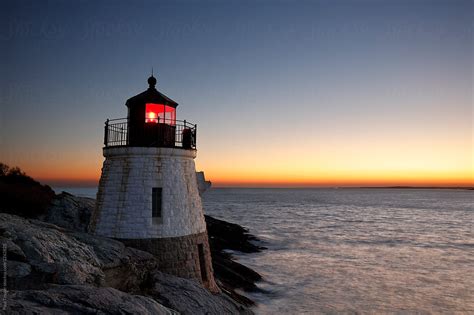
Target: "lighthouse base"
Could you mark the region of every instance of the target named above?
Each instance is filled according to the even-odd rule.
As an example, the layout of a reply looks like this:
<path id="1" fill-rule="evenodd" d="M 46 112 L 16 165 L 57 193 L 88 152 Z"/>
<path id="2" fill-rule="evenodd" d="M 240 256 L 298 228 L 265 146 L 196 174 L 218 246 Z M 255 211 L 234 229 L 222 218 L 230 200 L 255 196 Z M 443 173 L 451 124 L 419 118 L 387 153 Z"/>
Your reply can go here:
<path id="1" fill-rule="evenodd" d="M 210 291 L 216 293 L 220 292 L 214 280 L 211 256 L 207 232 L 202 233 L 177 237 L 137 239 L 118 239 L 126 245 L 132 247 L 149 252 L 156 257 L 160 271 L 185 278 L 196 279 L 200 282 Z"/>
<path id="2" fill-rule="evenodd" d="M 91 233 L 120 240 L 129 246 L 152 253 L 158 261 L 160 270 L 180 277 L 196 279 L 212 292 L 219 292 L 214 280 L 209 245 L 201 198 L 198 189 L 194 160 L 197 151 L 174 148 L 150 147 L 126 147 L 106 147 L 103 152 L 105 157 L 97 197 L 96 208 L 92 216 L 89 228 Z"/>

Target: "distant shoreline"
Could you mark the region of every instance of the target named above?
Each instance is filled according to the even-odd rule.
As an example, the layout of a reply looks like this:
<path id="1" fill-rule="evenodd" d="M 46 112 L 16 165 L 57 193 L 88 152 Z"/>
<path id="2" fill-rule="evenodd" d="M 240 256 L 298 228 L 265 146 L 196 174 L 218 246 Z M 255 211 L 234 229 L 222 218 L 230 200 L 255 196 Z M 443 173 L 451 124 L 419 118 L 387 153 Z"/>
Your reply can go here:
<path id="1" fill-rule="evenodd" d="M 474 190 L 474 187 L 452 186 L 454 187 L 445 186 L 447 187 L 427 186 L 368 186 L 338 186 L 316 187 L 307 186 L 293 187 L 255 187 L 249 186 L 251 187 L 239 186 L 213 186 L 212 189 L 440 189 L 463 190 Z"/>
<path id="2" fill-rule="evenodd" d="M 415 186 L 385 186 L 383 187 L 343 187 L 346 188 L 355 188 L 374 189 L 448 189 L 467 190 L 474 190 L 474 187 L 440 187 L 424 186 L 419 187 Z"/>

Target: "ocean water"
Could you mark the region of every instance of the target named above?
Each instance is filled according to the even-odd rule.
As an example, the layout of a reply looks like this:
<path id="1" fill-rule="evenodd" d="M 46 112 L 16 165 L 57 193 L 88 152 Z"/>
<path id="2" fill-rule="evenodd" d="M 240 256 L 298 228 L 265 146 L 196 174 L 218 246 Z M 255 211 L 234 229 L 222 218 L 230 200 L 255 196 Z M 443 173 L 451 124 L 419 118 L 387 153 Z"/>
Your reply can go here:
<path id="1" fill-rule="evenodd" d="M 67 192 L 72 194 L 76 196 L 94 198 L 95 200 L 98 188 L 96 187 L 52 187 L 56 194 L 58 194 L 62 192 Z"/>
<path id="2" fill-rule="evenodd" d="M 204 194 L 205 211 L 210 215 L 243 225 L 263 240 L 268 250 L 254 254 L 236 255 L 240 262 L 260 272 L 265 280 L 257 285 L 266 292 L 246 294 L 258 302 L 258 307 L 254 310 L 259 314 L 382 313 L 459 313 L 474 314 L 474 191 L 463 190 L 393 189 L 212 189 Z"/>
<path id="3" fill-rule="evenodd" d="M 244 293 L 259 303 L 254 312 L 258 314 L 314 314 L 367 313 L 374 314 L 389 313 L 408 314 L 449 313 L 474 314 L 474 191 L 462 190 L 394 189 L 221 189 L 213 188 L 204 194 L 203 202 L 206 214 L 245 226 L 255 235 L 262 239 L 268 249 L 260 253 L 250 254 L 235 254 L 239 261 L 263 275 L 264 281 L 257 283 L 264 293 Z M 55 188 L 56 192 L 64 190 L 77 195 L 95 198 L 96 188 Z"/>

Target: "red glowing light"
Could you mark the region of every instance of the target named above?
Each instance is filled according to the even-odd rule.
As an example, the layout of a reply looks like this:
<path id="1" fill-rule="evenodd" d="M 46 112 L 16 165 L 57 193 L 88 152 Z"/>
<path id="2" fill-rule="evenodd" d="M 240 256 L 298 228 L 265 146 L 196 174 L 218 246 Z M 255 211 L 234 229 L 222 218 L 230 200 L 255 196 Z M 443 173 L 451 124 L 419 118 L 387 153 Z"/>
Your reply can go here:
<path id="1" fill-rule="evenodd" d="M 165 105 L 161 104 L 147 103 L 146 106 L 145 119 L 145 123 L 163 123 L 171 125 L 175 125 L 176 121 L 176 109 L 172 107 Z"/>

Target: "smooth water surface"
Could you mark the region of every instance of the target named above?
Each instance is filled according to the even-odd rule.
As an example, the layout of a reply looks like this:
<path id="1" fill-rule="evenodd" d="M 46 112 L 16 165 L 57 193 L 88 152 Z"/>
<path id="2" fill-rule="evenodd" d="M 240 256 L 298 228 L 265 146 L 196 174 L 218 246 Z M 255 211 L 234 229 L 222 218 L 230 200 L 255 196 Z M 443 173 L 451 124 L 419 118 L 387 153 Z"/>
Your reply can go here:
<path id="1" fill-rule="evenodd" d="M 210 215 L 246 226 L 254 234 L 264 240 L 268 250 L 255 254 L 237 256 L 241 262 L 256 270 L 264 276 L 265 281 L 258 285 L 268 293 L 248 294 L 260 304 L 256 310 L 259 314 L 305 314 L 353 312 L 372 313 L 424 313 L 457 312 L 474 313 L 474 191 L 463 190 L 417 189 L 214 189 L 207 191 L 204 197 L 205 211 Z"/>

